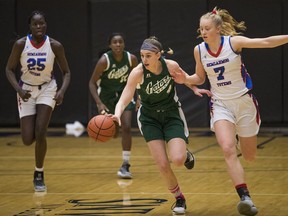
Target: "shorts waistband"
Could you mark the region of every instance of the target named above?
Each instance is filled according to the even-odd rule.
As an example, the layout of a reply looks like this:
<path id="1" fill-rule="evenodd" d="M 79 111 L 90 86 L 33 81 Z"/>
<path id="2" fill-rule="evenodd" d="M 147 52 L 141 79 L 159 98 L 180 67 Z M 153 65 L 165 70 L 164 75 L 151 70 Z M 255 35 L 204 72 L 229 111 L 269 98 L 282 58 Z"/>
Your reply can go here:
<path id="1" fill-rule="evenodd" d="M 167 109 L 151 109 L 143 106 L 144 109 L 150 112 L 155 112 L 159 113 L 164 112 L 175 110 L 176 110 L 180 107 L 171 107 Z"/>
<path id="2" fill-rule="evenodd" d="M 19 81 L 20 85 L 25 84 L 29 86 L 38 87 L 39 91 L 40 89 L 41 91 L 42 85 L 49 83 L 47 82 L 45 82 L 39 85 L 34 85 L 26 83 L 21 80 Z"/>
<path id="3" fill-rule="evenodd" d="M 241 96 L 241 97 L 247 94 L 251 94 L 252 92 L 253 91 L 249 90 L 248 91 Z"/>

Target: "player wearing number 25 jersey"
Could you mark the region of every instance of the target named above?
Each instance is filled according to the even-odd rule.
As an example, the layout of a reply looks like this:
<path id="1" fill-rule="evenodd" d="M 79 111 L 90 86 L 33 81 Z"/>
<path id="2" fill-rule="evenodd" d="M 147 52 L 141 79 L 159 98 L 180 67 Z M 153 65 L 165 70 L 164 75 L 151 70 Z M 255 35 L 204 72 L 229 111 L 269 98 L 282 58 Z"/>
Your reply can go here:
<path id="1" fill-rule="evenodd" d="M 57 89 L 57 84 L 55 78 L 54 80 L 53 71 L 54 61 L 55 55 L 51 47 L 50 39 L 46 34 L 44 37 L 42 42 L 36 45 L 32 39 L 32 35 L 27 35 L 25 45 L 21 54 L 20 60 L 21 68 L 21 74 L 20 78 L 19 83 L 23 90 L 30 91 L 31 96 L 28 101 L 23 100 L 27 103 L 23 103 L 19 95 L 18 96 L 18 106 L 20 118 L 24 116 L 33 115 L 36 113 L 35 104 L 45 104 L 53 108 L 55 107 L 56 102 L 54 99 Z"/>
<path id="2" fill-rule="evenodd" d="M 38 45 L 33 45 L 32 36 L 28 34 L 25 44 L 25 46 L 22 52 L 20 60 L 22 73 L 21 77 L 21 81 L 29 85 L 41 85 L 50 82 L 53 77 L 52 74 L 54 64 L 54 60 L 55 56 L 51 48 L 49 37 L 46 34 L 42 43 Z"/>
<path id="3" fill-rule="evenodd" d="M 29 34 L 15 41 L 6 66 L 6 76 L 10 83 L 17 93 L 17 98 L 20 121 L 21 133 L 23 144 L 28 145 L 32 145 L 35 141 L 35 168 L 33 180 L 35 192 L 42 192 L 47 190 L 44 180 L 44 161 L 47 149 L 47 142 L 46 138 L 47 130 L 55 104 L 59 105 L 63 102 L 64 96 L 70 82 L 70 69 L 65 54 L 64 48 L 61 43 L 54 39 L 50 38 L 46 35 L 47 26 L 45 14 L 39 11 L 33 11 L 28 20 L 30 30 Z M 57 63 L 62 73 L 62 85 L 58 87 L 53 75 L 54 59 Z M 20 61 L 21 68 L 20 80 L 16 79 L 17 67 Z"/>

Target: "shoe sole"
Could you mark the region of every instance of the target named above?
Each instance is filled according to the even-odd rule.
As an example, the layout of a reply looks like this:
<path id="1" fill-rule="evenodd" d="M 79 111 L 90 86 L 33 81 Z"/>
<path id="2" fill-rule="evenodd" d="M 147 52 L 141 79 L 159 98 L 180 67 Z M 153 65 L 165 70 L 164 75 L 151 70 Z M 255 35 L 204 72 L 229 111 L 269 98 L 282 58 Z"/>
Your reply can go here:
<path id="1" fill-rule="evenodd" d="M 46 192 L 47 190 L 47 188 L 42 188 L 40 189 L 34 188 L 34 191 L 37 192 Z"/>
<path id="2" fill-rule="evenodd" d="M 184 210 L 180 212 L 181 211 L 178 212 L 173 210 L 173 215 L 184 215 L 185 213 L 185 208 Z"/>
<path id="3" fill-rule="evenodd" d="M 124 175 L 120 172 L 117 172 L 118 177 L 122 178 L 123 179 L 132 179 L 132 175 Z"/>

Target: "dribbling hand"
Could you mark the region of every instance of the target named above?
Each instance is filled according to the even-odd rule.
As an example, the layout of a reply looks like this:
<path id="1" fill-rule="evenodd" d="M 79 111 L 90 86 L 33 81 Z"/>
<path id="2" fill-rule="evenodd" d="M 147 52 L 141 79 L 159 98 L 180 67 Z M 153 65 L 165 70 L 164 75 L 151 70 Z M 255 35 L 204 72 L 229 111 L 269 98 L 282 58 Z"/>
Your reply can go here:
<path id="1" fill-rule="evenodd" d="M 111 114 L 104 114 L 106 115 L 111 118 L 112 118 L 112 120 L 120 126 L 121 126 L 121 121 L 119 117 L 115 115 Z"/>
<path id="2" fill-rule="evenodd" d="M 113 120 L 115 124 L 115 129 L 116 127 L 115 132 L 114 138 L 117 138 L 119 134 L 119 129 L 121 125 L 121 121 L 120 118 L 115 115 L 111 114 L 107 114 L 107 112 L 105 115 L 111 118 L 113 119 L 111 120 Z"/>

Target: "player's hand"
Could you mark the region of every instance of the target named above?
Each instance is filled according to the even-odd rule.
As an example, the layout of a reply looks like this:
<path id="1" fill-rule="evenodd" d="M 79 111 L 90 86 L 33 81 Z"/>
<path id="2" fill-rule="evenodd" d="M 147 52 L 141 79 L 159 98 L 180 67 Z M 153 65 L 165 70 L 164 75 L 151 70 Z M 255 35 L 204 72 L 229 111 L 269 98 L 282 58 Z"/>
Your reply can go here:
<path id="1" fill-rule="evenodd" d="M 99 103 L 98 105 L 97 103 L 98 112 L 99 114 L 104 115 L 109 113 L 109 109 L 107 108 L 105 104 L 101 103 Z"/>
<path id="2" fill-rule="evenodd" d="M 109 114 L 109 110 L 106 108 L 107 109 L 103 109 L 99 112 L 102 116 L 103 115 Z"/>
<path id="3" fill-rule="evenodd" d="M 121 122 L 120 117 L 117 116 L 112 114 L 104 114 L 107 116 L 111 118 L 112 118 L 112 120 L 120 126 L 121 126 Z"/>
<path id="4" fill-rule="evenodd" d="M 62 104 L 64 97 L 64 93 L 60 90 L 56 92 L 56 94 L 53 99 L 54 100 L 56 101 L 56 105 L 58 106 Z"/>
<path id="5" fill-rule="evenodd" d="M 115 115 L 111 114 L 104 114 L 109 117 L 114 121 L 115 127 L 115 131 L 114 138 L 117 138 L 119 134 L 119 129 L 121 125 L 121 121 L 120 118 Z"/>
<path id="6" fill-rule="evenodd" d="M 179 84 L 183 84 L 185 83 L 187 74 L 183 71 L 181 70 L 178 71 L 173 73 L 172 78 L 175 82 Z"/>
<path id="7" fill-rule="evenodd" d="M 24 102 L 27 102 L 31 96 L 31 90 L 25 90 L 21 89 L 18 93 L 20 97 L 21 97 Z"/>
<path id="8" fill-rule="evenodd" d="M 200 97 L 203 97 L 204 93 L 205 94 L 209 97 L 213 96 L 212 95 L 211 91 L 210 91 L 206 89 L 200 89 L 196 86 L 192 85 L 188 85 L 189 88 L 193 90 L 194 94 Z"/>

